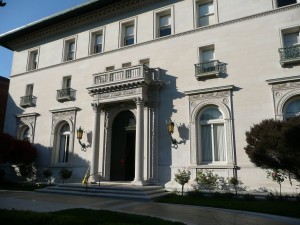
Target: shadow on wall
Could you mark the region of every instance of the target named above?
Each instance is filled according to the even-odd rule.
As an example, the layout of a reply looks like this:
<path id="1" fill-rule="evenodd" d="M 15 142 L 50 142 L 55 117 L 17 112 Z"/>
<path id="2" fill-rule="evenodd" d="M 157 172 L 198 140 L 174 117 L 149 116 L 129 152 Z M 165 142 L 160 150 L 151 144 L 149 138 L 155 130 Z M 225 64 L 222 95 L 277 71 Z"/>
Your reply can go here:
<path id="1" fill-rule="evenodd" d="M 177 87 L 176 82 L 177 77 L 169 74 L 166 70 L 160 69 L 162 79 L 165 84 L 164 88 L 161 89 L 159 103 L 160 101 L 159 112 L 159 123 L 161 127 L 159 127 L 159 156 L 159 184 L 163 185 L 170 181 L 172 176 L 171 172 L 172 160 L 172 150 L 180 150 L 180 145 L 185 145 L 187 139 L 189 141 L 189 129 L 186 124 L 176 124 L 175 120 L 175 126 L 174 137 L 178 143 L 178 148 L 172 144 L 171 140 L 170 135 L 167 131 L 166 125 L 170 120 L 174 121 L 173 115 L 177 113 L 177 110 L 173 102 L 177 99 L 181 99 L 185 97 L 184 93 L 178 91 Z"/>

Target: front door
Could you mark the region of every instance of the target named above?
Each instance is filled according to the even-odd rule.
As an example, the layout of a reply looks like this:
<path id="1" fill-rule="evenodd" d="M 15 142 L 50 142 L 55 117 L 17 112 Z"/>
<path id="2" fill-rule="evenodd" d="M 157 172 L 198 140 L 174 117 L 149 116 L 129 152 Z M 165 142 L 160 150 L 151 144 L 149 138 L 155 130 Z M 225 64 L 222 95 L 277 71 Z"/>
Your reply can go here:
<path id="1" fill-rule="evenodd" d="M 116 117 L 113 122 L 112 129 L 111 157 L 110 172 L 110 181 L 133 181 L 134 178 L 135 164 L 135 119 L 133 113 L 129 111 L 121 111 Z"/>

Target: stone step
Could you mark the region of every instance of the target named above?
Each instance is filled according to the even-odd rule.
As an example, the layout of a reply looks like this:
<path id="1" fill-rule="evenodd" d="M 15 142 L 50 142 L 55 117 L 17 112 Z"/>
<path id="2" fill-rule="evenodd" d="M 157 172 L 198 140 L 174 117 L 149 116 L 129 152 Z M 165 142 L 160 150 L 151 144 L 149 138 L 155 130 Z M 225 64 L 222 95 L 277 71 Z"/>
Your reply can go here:
<path id="1" fill-rule="evenodd" d="M 51 193 L 65 194 L 76 195 L 81 195 L 102 197 L 117 198 L 136 200 L 145 201 L 150 201 L 163 196 L 170 194 L 163 187 L 159 186 L 137 186 L 126 184 L 100 183 L 101 185 L 96 184 L 92 184 L 84 185 L 78 183 L 76 184 L 61 184 L 54 186 L 50 186 L 43 189 L 37 189 L 36 192 Z"/>

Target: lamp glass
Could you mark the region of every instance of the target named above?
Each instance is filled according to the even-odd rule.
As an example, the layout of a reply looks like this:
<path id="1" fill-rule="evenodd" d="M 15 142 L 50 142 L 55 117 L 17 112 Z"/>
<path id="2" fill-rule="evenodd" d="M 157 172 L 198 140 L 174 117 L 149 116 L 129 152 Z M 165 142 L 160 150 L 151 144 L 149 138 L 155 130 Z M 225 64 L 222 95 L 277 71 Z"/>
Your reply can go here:
<path id="1" fill-rule="evenodd" d="M 169 134 L 173 134 L 174 130 L 174 124 L 175 123 L 171 122 L 167 124 L 167 129 L 169 133 Z"/>
<path id="2" fill-rule="evenodd" d="M 83 131 L 80 126 L 79 129 L 77 131 L 77 139 L 80 140 L 81 140 L 83 135 Z"/>

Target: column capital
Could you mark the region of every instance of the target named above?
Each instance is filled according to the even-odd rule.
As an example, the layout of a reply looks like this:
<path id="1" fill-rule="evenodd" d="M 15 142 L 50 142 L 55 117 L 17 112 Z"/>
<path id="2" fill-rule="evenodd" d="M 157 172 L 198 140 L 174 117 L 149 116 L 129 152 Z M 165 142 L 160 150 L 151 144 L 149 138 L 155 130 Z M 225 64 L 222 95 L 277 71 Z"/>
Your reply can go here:
<path id="1" fill-rule="evenodd" d="M 144 99 L 140 97 L 135 97 L 137 98 L 133 98 L 133 99 L 137 106 L 138 105 L 144 105 Z"/>
<path id="2" fill-rule="evenodd" d="M 100 103 L 91 103 L 92 109 L 93 107 L 94 112 L 98 112 L 100 108 Z"/>

